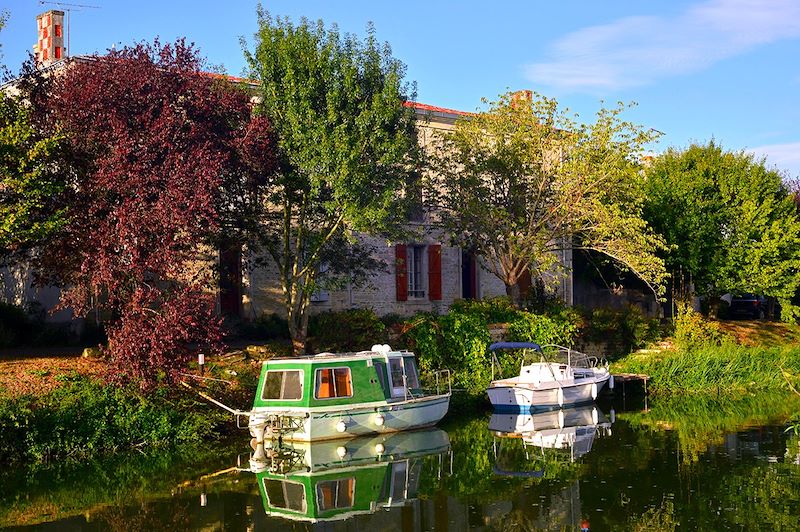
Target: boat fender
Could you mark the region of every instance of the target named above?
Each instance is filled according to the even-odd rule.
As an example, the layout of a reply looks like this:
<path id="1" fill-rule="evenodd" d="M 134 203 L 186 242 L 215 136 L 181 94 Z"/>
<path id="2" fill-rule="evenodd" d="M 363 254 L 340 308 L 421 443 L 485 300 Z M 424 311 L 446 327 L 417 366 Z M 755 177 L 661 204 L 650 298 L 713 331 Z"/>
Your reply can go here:
<path id="1" fill-rule="evenodd" d="M 596 425 L 599 423 L 599 415 L 597 409 L 598 408 L 593 408 L 592 411 L 592 422 L 595 426 Z"/>
<path id="2" fill-rule="evenodd" d="M 346 447 L 342 446 L 338 446 L 340 447 L 337 447 L 336 452 L 338 456 L 341 459 L 343 459 L 348 455 Z"/>
<path id="3" fill-rule="evenodd" d="M 614 389 L 615 381 L 614 376 L 610 374 L 609 379 L 608 386 L 610 390 L 612 390 Z"/>
<path id="4" fill-rule="evenodd" d="M 336 430 L 341 433 L 345 432 L 345 431 L 347 427 L 345 422 L 343 421 L 339 421 L 336 425 Z"/>
<path id="5" fill-rule="evenodd" d="M 592 383 L 591 390 L 591 395 L 592 399 L 596 399 L 598 394 L 598 388 L 596 383 Z"/>
<path id="6" fill-rule="evenodd" d="M 385 421 L 384 415 L 378 414 L 374 417 L 374 423 L 379 427 L 384 425 Z"/>
<path id="7" fill-rule="evenodd" d="M 376 454 L 381 455 L 385 452 L 385 448 L 383 444 L 382 443 L 378 443 L 377 445 L 376 443 L 375 450 Z"/>
<path id="8" fill-rule="evenodd" d="M 558 425 L 559 429 L 563 429 L 565 424 L 565 416 L 563 410 L 559 410 L 558 413 Z"/>
<path id="9" fill-rule="evenodd" d="M 559 387 L 557 394 L 557 398 L 558 404 L 559 406 L 563 406 L 564 402 L 564 396 L 563 389 Z"/>

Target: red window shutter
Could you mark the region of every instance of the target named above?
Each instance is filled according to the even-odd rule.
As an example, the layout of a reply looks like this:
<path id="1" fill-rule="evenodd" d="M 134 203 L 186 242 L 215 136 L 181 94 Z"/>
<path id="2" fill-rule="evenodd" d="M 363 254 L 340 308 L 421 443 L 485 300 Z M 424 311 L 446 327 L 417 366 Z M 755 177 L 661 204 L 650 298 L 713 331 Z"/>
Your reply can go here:
<path id="1" fill-rule="evenodd" d="M 441 259 L 441 245 L 436 244 L 428 246 L 428 277 L 429 299 L 433 301 L 437 301 L 442 299 L 442 282 Z"/>
<path id="2" fill-rule="evenodd" d="M 408 297 L 407 261 L 407 246 L 404 244 L 398 244 L 395 246 L 396 266 L 396 297 L 397 301 L 407 301 Z"/>

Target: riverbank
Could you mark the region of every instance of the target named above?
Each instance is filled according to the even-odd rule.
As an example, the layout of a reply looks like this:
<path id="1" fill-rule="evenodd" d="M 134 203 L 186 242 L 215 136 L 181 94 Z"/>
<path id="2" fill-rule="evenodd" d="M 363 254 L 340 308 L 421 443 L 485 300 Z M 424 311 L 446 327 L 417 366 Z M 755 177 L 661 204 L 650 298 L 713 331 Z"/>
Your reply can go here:
<path id="1" fill-rule="evenodd" d="M 125 451 L 135 450 L 146 453 L 156 449 L 171 449 L 223 440 L 237 430 L 230 415 L 202 399 L 193 392 L 177 385 L 163 386 L 144 392 L 136 388 L 107 385 L 101 378 L 107 370 L 105 360 L 60 353 L 52 356 L 20 357 L 0 359 L 0 424 L 3 434 L 0 444 L 0 463 L 30 462 L 41 463 L 68 460 L 78 460 Z M 234 351 L 224 356 L 209 358 L 204 375 L 218 380 L 204 381 L 196 378 L 197 368 L 190 369 L 185 378 L 193 385 L 235 407 L 246 408 L 250 404 L 260 368 L 260 362 L 242 351 Z"/>
<path id="2" fill-rule="evenodd" d="M 657 395 L 674 395 L 688 393 L 706 395 L 733 395 L 772 390 L 789 390 L 800 379 L 800 346 L 794 345 L 768 347 L 760 345 L 741 345 L 727 340 L 720 345 L 709 344 L 660 350 L 649 350 L 633 353 L 611 364 L 611 373 L 632 373 L 647 374 L 651 378 L 648 385 L 650 392 Z"/>

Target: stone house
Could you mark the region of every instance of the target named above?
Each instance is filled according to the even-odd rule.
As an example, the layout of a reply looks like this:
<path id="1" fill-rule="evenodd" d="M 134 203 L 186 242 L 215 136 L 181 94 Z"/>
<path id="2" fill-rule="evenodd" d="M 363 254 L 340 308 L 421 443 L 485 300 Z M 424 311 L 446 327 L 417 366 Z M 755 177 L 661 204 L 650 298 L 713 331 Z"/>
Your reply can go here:
<path id="1" fill-rule="evenodd" d="M 365 235 L 361 237 L 364 244 L 376 250 L 374 257 L 384 266 L 381 271 L 375 272 L 364 286 L 318 292 L 312 297 L 311 312 L 336 311 L 357 308 L 372 308 L 378 315 L 395 314 L 406 316 L 425 311 L 445 312 L 453 302 L 459 299 L 478 299 L 505 295 L 505 286 L 495 275 L 481 267 L 479 258 L 465 250 L 448 245 L 447 238 L 431 226 L 430 214 L 421 214 L 409 222 L 409 228 L 419 235 L 415 240 L 404 242 L 387 242 L 380 238 Z M 273 266 L 249 269 L 241 272 L 241 308 L 223 308 L 225 312 L 239 313 L 244 319 L 251 319 L 266 313 L 283 313 L 281 289 L 279 284 L 277 268 Z M 431 147 L 435 133 L 452 129 L 457 119 L 469 113 L 415 102 L 408 102 L 419 118 L 418 129 L 420 142 L 423 148 Z"/>

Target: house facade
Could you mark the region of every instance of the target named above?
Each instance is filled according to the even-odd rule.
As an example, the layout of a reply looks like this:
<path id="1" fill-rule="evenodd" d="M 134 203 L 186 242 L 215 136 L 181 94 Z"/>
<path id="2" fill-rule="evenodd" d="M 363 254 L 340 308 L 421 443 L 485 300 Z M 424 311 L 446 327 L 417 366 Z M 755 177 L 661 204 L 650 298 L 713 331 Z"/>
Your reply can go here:
<path id="1" fill-rule="evenodd" d="M 360 235 L 361 243 L 375 250 L 373 256 L 382 266 L 364 283 L 358 286 L 349 286 L 341 290 L 320 291 L 311 297 L 311 312 L 337 311 L 358 308 L 370 308 L 380 315 L 395 314 L 407 316 L 420 312 L 445 312 L 453 302 L 459 299 L 475 299 L 497 297 L 506 293 L 504 284 L 499 278 L 481 266 L 481 259 L 463 249 L 449 245 L 447 237 L 434 227 L 426 213 L 408 223 L 410 230 L 417 235 L 412 241 L 389 242 L 379 237 Z M 277 267 L 271 265 L 247 270 L 241 272 L 242 301 L 241 314 L 244 319 L 252 319 L 266 313 L 285 313 Z M 423 149 L 431 149 L 436 134 L 453 129 L 456 121 L 469 113 L 415 102 L 408 102 L 417 114 L 419 140 Z"/>

